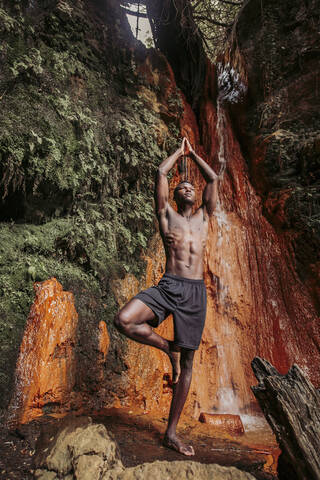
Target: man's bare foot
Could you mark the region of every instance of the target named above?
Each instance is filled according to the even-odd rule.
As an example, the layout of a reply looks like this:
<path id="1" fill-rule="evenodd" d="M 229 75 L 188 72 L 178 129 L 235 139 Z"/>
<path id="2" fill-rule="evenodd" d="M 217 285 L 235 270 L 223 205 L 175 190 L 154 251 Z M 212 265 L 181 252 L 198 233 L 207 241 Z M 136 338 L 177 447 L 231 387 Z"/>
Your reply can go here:
<path id="1" fill-rule="evenodd" d="M 172 449 L 186 456 L 191 456 L 195 455 L 194 449 L 191 445 L 187 445 L 180 441 L 177 436 L 168 436 L 166 434 L 163 440 L 163 445 L 168 448 Z"/>
<path id="2" fill-rule="evenodd" d="M 181 369 L 180 368 L 180 351 L 179 347 L 175 347 L 174 345 L 170 344 L 170 350 L 169 357 L 172 367 L 172 383 L 174 384 L 178 383 Z"/>

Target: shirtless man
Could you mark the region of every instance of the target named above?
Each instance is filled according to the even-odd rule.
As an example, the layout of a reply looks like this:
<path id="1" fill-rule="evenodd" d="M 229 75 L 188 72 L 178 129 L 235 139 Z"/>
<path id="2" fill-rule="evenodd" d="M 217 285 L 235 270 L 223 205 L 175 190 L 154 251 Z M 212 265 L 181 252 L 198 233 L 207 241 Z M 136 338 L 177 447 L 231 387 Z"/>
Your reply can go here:
<path id="1" fill-rule="evenodd" d="M 162 162 L 158 169 L 155 190 L 156 212 L 166 253 L 166 266 L 165 273 L 159 284 L 139 293 L 124 306 L 115 318 L 115 325 L 119 331 L 135 341 L 158 348 L 167 354 L 172 364 L 173 375 L 173 394 L 167 427 L 163 442 L 164 445 L 188 456 L 195 455 L 192 445 L 186 445 L 177 437 L 176 427 L 186 400 L 191 381 L 194 352 L 199 346 L 206 316 L 206 291 L 203 279 L 203 258 L 207 238 L 209 217 L 214 213 L 217 197 L 217 175 L 205 161 L 197 155 L 186 138 L 184 138 L 181 147 L 172 155 Z M 203 192 L 202 205 L 193 213 L 195 198 L 194 186 L 187 181 L 179 183 L 174 192 L 174 199 L 177 205 L 177 212 L 171 207 L 168 200 L 169 194 L 167 175 L 179 158 L 185 154 L 189 155 L 197 165 L 206 182 L 206 186 Z M 158 325 L 172 312 L 174 319 L 174 341 L 169 341 L 157 334 L 152 328 Z"/>

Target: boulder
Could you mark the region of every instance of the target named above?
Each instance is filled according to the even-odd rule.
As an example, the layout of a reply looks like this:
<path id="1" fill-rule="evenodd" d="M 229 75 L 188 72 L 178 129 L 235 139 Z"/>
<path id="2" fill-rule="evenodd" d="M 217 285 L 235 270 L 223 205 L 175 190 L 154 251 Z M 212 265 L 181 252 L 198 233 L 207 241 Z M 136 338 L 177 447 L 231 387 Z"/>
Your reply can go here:
<path id="1" fill-rule="evenodd" d="M 241 419 L 240 415 L 217 413 L 217 414 L 201 412 L 199 419 L 200 422 L 208 424 L 213 425 L 217 432 L 226 432 L 232 434 L 240 435 L 244 434 L 244 428 Z"/>
<path id="2" fill-rule="evenodd" d="M 30 311 L 21 344 L 15 374 L 16 379 L 14 392 L 8 410 L 7 422 L 9 426 L 13 426 L 29 422 L 36 417 L 42 415 L 47 410 L 55 408 L 68 409 L 71 399 L 71 394 L 75 383 L 76 365 L 75 350 L 78 316 L 74 303 L 73 293 L 64 291 L 62 286 L 54 277 L 44 282 L 38 282 L 34 283 L 35 299 Z"/>
<path id="3" fill-rule="evenodd" d="M 155 480 L 159 479 L 182 480 L 198 479 L 205 480 L 254 480 L 253 476 L 234 467 L 225 467 L 214 464 L 203 464 L 187 460 L 169 462 L 165 461 L 157 461 L 128 468 L 124 467 L 121 461 L 118 446 L 103 424 L 94 424 L 90 417 L 75 417 L 71 416 L 59 421 L 55 425 L 45 429 L 44 434 L 39 439 L 35 463 L 35 480 L 91 480 L 95 479 L 110 480 L 141 480 L 150 479 Z M 52 434 L 51 428 L 56 428 L 56 433 Z"/>

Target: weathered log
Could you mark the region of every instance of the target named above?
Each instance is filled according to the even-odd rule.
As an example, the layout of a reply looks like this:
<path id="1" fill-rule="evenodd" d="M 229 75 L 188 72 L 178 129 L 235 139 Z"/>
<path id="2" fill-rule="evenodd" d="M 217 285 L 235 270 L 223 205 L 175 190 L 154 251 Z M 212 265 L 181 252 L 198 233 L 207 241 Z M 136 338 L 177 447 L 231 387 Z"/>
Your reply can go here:
<path id="1" fill-rule="evenodd" d="M 274 432 L 282 452 L 282 458 L 279 464 L 278 472 L 280 480 L 290 479 L 305 480 L 320 480 L 320 394 L 297 365 L 293 365 L 286 375 L 282 375 L 266 360 L 256 357 L 251 363 L 255 376 L 259 382 L 259 386 L 253 386 L 252 390 L 259 403 L 266 418 Z"/>

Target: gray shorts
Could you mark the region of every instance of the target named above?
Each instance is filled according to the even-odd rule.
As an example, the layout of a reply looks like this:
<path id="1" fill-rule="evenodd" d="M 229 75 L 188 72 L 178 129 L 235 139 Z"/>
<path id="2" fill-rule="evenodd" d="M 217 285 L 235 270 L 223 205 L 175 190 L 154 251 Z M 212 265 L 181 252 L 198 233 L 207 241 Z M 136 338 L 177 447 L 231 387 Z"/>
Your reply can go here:
<path id="1" fill-rule="evenodd" d="M 200 343 L 205 321 L 207 299 L 206 292 L 206 288 L 203 280 L 197 280 L 180 277 L 167 273 L 166 272 L 158 284 L 141 292 L 134 297 L 140 300 L 145 304 L 153 311 L 157 318 L 158 323 L 155 325 L 150 321 L 150 325 L 155 326 L 159 326 L 168 315 L 172 313 L 174 321 L 174 343 L 178 346 L 193 350 L 197 350 Z"/>

